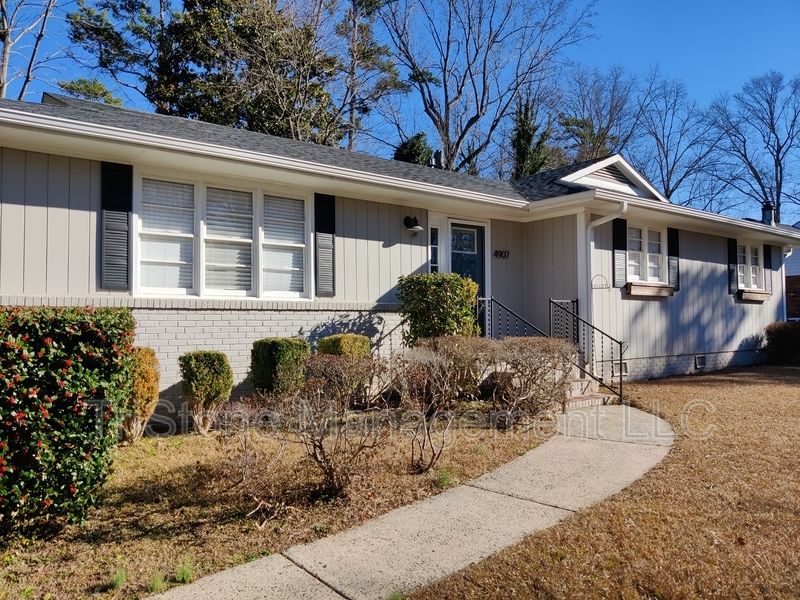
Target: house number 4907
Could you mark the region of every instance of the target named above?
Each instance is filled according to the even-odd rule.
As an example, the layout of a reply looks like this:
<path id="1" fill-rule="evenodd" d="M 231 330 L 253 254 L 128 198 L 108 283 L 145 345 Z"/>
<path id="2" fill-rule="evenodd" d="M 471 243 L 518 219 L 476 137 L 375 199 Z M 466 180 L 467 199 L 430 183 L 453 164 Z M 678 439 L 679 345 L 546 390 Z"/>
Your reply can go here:
<path id="1" fill-rule="evenodd" d="M 507 250 L 495 250 L 493 254 L 495 258 L 502 259 L 508 259 L 509 257 L 510 252 Z"/>

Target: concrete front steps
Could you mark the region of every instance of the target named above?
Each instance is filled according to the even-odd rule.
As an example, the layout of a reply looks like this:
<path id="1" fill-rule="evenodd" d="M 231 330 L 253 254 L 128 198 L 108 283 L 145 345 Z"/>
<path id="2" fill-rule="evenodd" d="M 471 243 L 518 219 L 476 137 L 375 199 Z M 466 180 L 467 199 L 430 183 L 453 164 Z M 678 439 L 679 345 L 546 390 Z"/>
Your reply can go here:
<path id="1" fill-rule="evenodd" d="M 570 382 L 564 407 L 564 410 L 587 408 L 612 404 L 617 404 L 619 400 L 618 397 L 599 385 L 597 382 L 589 377 L 584 376 L 582 377 L 574 377 Z"/>

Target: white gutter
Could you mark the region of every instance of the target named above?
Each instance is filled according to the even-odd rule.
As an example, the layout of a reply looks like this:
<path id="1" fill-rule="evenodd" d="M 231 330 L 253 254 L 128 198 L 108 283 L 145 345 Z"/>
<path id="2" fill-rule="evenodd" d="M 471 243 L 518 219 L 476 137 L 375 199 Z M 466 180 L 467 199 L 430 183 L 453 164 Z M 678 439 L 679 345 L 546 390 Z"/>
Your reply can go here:
<path id="1" fill-rule="evenodd" d="M 588 277 L 587 310 L 585 319 L 591 324 L 594 324 L 593 311 L 593 293 L 592 286 L 594 246 L 594 230 L 599 226 L 607 223 L 625 214 L 628 209 L 628 200 L 621 200 L 618 209 L 614 212 L 588 224 L 586 230 L 586 245 L 588 254 L 587 263 L 589 272 Z"/>
<path id="2" fill-rule="evenodd" d="M 406 191 L 450 197 L 484 203 L 525 209 L 529 203 L 525 200 L 516 200 L 488 194 L 361 171 L 247 150 L 135 131 L 119 128 L 93 124 L 39 114 L 0 108 L 0 122 L 15 126 L 21 126 L 59 133 L 77 135 L 119 143 L 128 143 L 254 164 L 321 176 L 330 177 Z"/>

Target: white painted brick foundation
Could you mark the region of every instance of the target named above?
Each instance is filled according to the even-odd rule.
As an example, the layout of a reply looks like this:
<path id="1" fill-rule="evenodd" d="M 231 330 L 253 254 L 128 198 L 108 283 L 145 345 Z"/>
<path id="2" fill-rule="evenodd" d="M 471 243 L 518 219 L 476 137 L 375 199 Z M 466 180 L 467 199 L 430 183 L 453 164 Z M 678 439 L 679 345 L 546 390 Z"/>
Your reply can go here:
<path id="1" fill-rule="evenodd" d="M 308 340 L 314 347 L 320 338 L 337 333 L 350 332 L 362 334 L 370 338 L 373 349 L 385 355 L 401 347 L 401 328 L 397 304 L 382 304 L 290 301 L 282 302 L 246 300 L 152 299 L 110 295 L 101 297 L 0 296 L 0 304 L 36 306 L 125 306 L 131 308 L 137 323 L 135 344 L 154 348 L 161 367 L 160 382 L 162 400 L 174 400 L 181 396 L 178 357 L 186 352 L 196 350 L 218 350 L 227 354 L 234 373 L 234 389 L 232 397 L 252 391 L 248 378 L 251 348 L 254 341 L 269 337 L 300 337 Z"/>

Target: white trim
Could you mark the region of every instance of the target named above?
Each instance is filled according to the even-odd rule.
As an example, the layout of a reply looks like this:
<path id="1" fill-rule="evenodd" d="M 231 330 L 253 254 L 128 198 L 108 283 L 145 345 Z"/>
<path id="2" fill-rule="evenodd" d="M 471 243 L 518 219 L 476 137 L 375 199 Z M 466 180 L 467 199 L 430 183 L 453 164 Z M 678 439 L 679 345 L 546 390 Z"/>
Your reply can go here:
<path id="1" fill-rule="evenodd" d="M 451 251 L 452 229 L 453 224 L 460 225 L 469 225 L 477 227 L 483 227 L 484 231 L 484 284 L 483 297 L 491 297 L 491 220 L 480 220 L 465 218 L 459 218 L 451 215 L 447 217 L 446 235 L 445 239 L 442 239 L 440 229 L 440 272 L 452 272 L 451 265 Z M 446 242 L 446 265 L 445 269 L 442 268 L 442 242 Z"/>
<path id="2" fill-rule="evenodd" d="M 667 231 L 659 225 L 654 226 L 636 221 L 629 220 L 627 224 L 626 237 L 626 283 L 640 283 L 663 284 L 668 283 Z M 643 275 L 639 277 L 632 277 L 630 266 L 630 256 L 632 252 L 629 247 L 631 239 L 630 234 L 630 229 L 638 229 L 641 233 L 641 240 L 642 250 L 637 253 L 641 255 L 640 269 Z M 658 279 L 651 278 L 649 274 L 649 257 L 657 254 L 649 252 L 649 235 L 652 231 L 659 234 L 660 251 L 657 255 L 660 259 L 660 275 Z"/>
<path id="3" fill-rule="evenodd" d="M 436 195 L 510 207 L 524 208 L 529 202 L 494 195 L 372 173 L 258 152 L 140 132 L 125 129 L 86 123 L 45 115 L 0 108 L 0 123 L 8 123 L 15 126 L 24 126 L 122 143 L 150 146 L 182 152 L 279 168 L 303 173 L 359 182 L 406 191 L 412 191 L 428 195 Z"/>
<path id="4" fill-rule="evenodd" d="M 586 177 L 591 177 L 592 173 L 599 171 L 609 166 L 616 166 L 627 177 L 631 180 L 633 186 L 643 191 L 649 192 L 654 198 L 664 203 L 671 203 L 640 174 L 619 154 L 615 154 L 601 161 L 592 164 L 578 171 L 563 177 L 560 181 L 571 183 L 575 183 L 579 180 Z M 624 193 L 631 194 L 632 190 L 627 190 L 620 184 L 614 185 L 610 182 L 603 180 L 594 180 L 602 187 L 610 187 L 613 189 L 620 189 Z"/>
<path id="5" fill-rule="evenodd" d="M 314 301 L 313 219 L 313 193 L 283 185 L 267 186 L 256 186 L 237 184 L 231 179 L 213 177 L 206 180 L 183 176 L 180 171 L 134 167 L 133 215 L 131 230 L 132 247 L 130 252 L 132 277 L 131 294 L 135 297 L 194 298 L 210 300 L 227 299 L 251 299 L 267 301 Z M 143 178 L 192 185 L 194 190 L 193 279 L 193 288 L 184 292 L 176 289 L 148 288 L 141 287 L 141 223 Z M 205 247 L 208 237 L 206 223 L 206 201 L 208 188 L 246 192 L 251 194 L 253 203 L 253 227 L 251 243 L 251 289 L 247 291 L 240 290 L 215 291 L 209 290 L 206 285 L 206 272 Z M 293 199 L 304 202 L 304 292 L 262 292 L 264 238 L 262 224 L 264 195 Z M 211 236 L 211 239 L 225 240 L 225 236 Z M 234 239 L 239 243 L 243 240 Z"/>
<path id="6" fill-rule="evenodd" d="M 592 272 L 588 248 L 587 224 L 588 215 L 584 212 L 576 214 L 577 289 L 578 289 L 578 311 L 579 315 L 590 323 L 594 322 L 590 313 L 591 307 L 590 301 Z"/>

